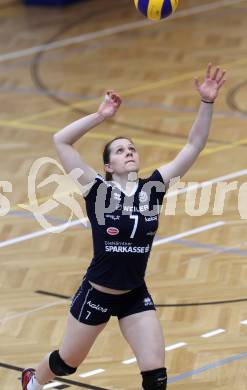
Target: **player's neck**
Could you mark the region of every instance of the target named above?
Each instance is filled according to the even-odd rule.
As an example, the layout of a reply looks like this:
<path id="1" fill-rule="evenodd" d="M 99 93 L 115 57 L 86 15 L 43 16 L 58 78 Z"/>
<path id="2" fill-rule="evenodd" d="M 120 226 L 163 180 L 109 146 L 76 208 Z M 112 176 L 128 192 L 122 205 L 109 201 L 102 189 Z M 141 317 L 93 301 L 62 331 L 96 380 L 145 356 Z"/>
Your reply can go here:
<path id="1" fill-rule="evenodd" d="M 113 180 L 116 185 L 127 194 L 129 194 L 133 192 L 133 190 L 138 182 L 138 177 L 136 172 L 131 172 L 126 176 L 122 176 L 114 175 Z"/>

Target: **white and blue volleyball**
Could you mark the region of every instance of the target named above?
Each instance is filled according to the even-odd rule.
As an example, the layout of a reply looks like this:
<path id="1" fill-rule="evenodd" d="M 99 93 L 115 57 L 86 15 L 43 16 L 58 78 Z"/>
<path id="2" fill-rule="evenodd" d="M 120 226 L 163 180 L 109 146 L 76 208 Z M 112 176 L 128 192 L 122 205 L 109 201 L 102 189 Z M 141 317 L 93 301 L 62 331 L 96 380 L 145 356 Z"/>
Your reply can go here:
<path id="1" fill-rule="evenodd" d="M 154 20 L 160 20 L 168 17 L 175 12 L 178 6 L 179 0 L 134 0 L 136 8 L 146 17 L 149 19 Z"/>

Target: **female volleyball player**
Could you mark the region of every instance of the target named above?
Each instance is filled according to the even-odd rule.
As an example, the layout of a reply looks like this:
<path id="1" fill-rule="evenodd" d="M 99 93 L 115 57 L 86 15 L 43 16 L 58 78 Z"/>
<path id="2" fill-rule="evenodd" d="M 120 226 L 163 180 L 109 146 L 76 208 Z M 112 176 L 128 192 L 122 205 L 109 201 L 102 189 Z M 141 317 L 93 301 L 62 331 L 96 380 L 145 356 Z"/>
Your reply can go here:
<path id="1" fill-rule="evenodd" d="M 115 114 L 120 107 L 121 99 L 115 92 L 108 92 L 97 112 L 73 123 L 58 132 L 54 137 L 55 146 L 63 166 L 67 172 L 80 168 L 82 173 L 78 183 L 84 187 L 89 187 L 84 195 L 89 219 L 91 223 L 94 248 L 94 257 L 72 302 L 65 334 L 59 349 L 47 355 L 36 369 L 23 370 L 22 381 L 23 390 L 41 390 L 45 384 L 56 376 L 65 376 L 75 373 L 77 368 L 85 358 L 99 333 L 103 330 L 111 315 L 118 316 L 121 331 L 135 354 L 142 377 L 142 386 L 144 390 L 166 389 L 167 378 L 164 360 L 164 341 L 161 327 L 157 317 L 154 304 L 145 284 L 144 277 L 147 261 L 158 225 L 159 209 L 167 186 L 172 178 L 183 176 L 193 164 L 206 144 L 213 112 L 213 104 L 224 81 L 225 72 L 218 67 L 213 73 L 210 63 L 207 68 L 205 80 L 202 84 L 195 78 L 195 85 L 201 97 L 199 112 L 190 132 L 187 143 L 172 162 L 155 170 L 148 179 L 138 179 L 139 157 L 133 142 L 125 137 L 114 139 L 106 145 L 103 156 L 106 175 L 106 181 L 83 161 L 72 145 L 90 130 Z"/>

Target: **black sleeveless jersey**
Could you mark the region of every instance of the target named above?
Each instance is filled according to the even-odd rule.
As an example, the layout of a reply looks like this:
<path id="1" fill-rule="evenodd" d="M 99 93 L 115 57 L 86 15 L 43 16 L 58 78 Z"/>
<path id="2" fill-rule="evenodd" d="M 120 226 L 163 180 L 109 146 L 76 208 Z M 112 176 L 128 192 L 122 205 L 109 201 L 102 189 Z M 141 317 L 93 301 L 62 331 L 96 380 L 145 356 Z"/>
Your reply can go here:
<path id="1" fill-rule="evenodd" d="M 154 237 L 157 230 L 160 210 L 165 192 L 165 186 L 161 175 L 159 171 L 155 170 L 149 178 L 141 179 L 136 183 L 136 187 L 130 195 L 125 194 L 115 183 L 106 181 L 98 174 L 89 192 L 85 197 L 87 213 L 91 224 L 94 250 L 94 255 L 91 263 L 87 271 L 87 277 L 90 281 L 109 288 L 122 290 L 133 289 L 141 285 L 144 281 L 145 272 Z"/>

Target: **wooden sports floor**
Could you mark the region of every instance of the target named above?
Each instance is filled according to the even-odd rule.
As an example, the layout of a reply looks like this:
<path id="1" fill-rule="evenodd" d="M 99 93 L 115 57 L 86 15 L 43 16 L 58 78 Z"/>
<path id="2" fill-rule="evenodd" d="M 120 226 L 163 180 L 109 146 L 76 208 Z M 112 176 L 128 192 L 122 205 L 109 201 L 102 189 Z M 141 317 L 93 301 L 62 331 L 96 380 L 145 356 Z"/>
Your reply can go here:
<path id="1" fill-rule="evenodd" d="M 199 105 L 199 98 L 193 84 L 193 76 L 203 77 L 205 67 L 209 61 L 227 68 L 227 81 L 215 106 L 215 114 L 207 147 L 185 178 L 185 190 L 179 192 L 177 199 L 173 191 L 165 201 L 158 232 L 149 263 L 146 280 L 154 299 L 166 339 L 166 363 L 169 373 L 169 390 L 186 390 L 245 390 L 247 386 L 247 289 L 246 186 L 247 58 L 246 0 L 182 0 L 174 17 L 160 23 L 148 23 L 136 10 L 131 0 L 89 0 L 61 9 L 26 7 L 20 2 L 0 0 L 0 140 L 1 157 L 0 294 L 0 381 L 2 390 L 20 390 L 20 372 L 23 367 L 35 366 L 46 353 L 58 347 L 64 331 L 71 297 L 76 290 L 92 256 L 91 227 L 73 222 L 61 233 L 48 233 L 29 209 L 35 206 L 51 207 L 43 219 L 53 227 L 70 219 L 70 209 L 63 204 L 64 187 L 59 187 L 55 180 L 62 173 L 53 160 L 57 159 L 52 140 L 53 133 L 86 113 L 94 112 L 107 89 L 116 89 L 123 98 L 123 105 L 115 118 L 95 129 L 78 143 L 78 149 L 86 161 L 102 174 L 101 153 L 105 142 L 118 135 L 132 137 L 141 155 L 141 176 L 148 175 L 157 167 L 171 160 L 185 143 Z M 133 354 L 120 332 L 114 317 L 96 342 L 87 359 L 73 376 L 56 380 L 46 388 L 137 390 L 141 387 L 138 369 Z M 220 187 L 233 188 L 223 197 L 219 196 Z M 55 190 L 61 195 L 61 202 L 54 200 L 50 204 Z M 83 207 L 80 195 L 74 192 L 74 198 Z M 203 196 L 211 189 L 210 203 Z"/>

